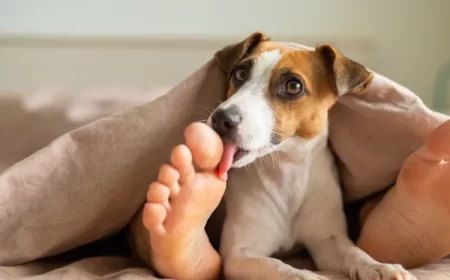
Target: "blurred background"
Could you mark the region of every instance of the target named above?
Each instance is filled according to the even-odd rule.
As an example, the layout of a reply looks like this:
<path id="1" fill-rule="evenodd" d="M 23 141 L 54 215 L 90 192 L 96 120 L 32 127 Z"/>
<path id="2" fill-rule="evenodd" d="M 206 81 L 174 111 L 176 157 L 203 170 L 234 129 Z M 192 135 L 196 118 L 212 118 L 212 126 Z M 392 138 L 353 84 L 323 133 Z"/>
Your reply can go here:
<path id="1" fill-rule="evenodd" d="M 449 83 L 450 77 L 450 0 L 276 0 L 177 0 L 39 0 L 0 0 L 0 173 L 14 163 L 38 150 L 63 133 L 119 110 L 149 101 L 163 94 L 212 58 L 215 52 L 225 46 L 242 40 L 254 31 L 262 31 L 277 41 L 290 41 L 312 46 L 323 43 L 331 43 L 349 57 L 411 89 L 429 106 L 435 110 L 450 113 Z"/>
<path id="2" fill-rule="evenodd" d="M 321 43 L 332 43 L 348 56 L 409 88 L 422 98 L 425 103 L 437 110 L 446 111 L 450 104 L 446 97 L 449 93 L 450 67 L 450 0 L 316 0 L 312 1 L 292 0 L 265 1 L 261 0 L 203 0 L 181 1 L 129 0 L 125 1 L 103 0 L 0 0 L 0 95 L 18 94 L 29 95 L 39 92 L 65 92 L 69 95 L 86 94 L 96 88 L 142 88 L 148 91 L 165 91 L 183 79 L 210 59 L 215 51 L 228 44 L 241 40 L 256 30 L 263 31 L 275 40 L 292 41 L 309 45 Z"/>

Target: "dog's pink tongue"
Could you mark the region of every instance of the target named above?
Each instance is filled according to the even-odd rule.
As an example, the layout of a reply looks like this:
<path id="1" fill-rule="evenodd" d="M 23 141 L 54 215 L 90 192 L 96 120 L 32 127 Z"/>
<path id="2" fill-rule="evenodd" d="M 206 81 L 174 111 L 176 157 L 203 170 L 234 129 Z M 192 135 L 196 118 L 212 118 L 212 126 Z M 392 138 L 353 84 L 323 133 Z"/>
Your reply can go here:
<path id="1" fill-rule="evenodd" d="M 219 164 L 218 171 L 219 178 L 223 180 L 227 180 L 227 173 L 231 167 L 233 163 L 233 159 L 237 149 L 237 146 L 234 144 L 225 143 L 223 153 L 221 160 Z"/>

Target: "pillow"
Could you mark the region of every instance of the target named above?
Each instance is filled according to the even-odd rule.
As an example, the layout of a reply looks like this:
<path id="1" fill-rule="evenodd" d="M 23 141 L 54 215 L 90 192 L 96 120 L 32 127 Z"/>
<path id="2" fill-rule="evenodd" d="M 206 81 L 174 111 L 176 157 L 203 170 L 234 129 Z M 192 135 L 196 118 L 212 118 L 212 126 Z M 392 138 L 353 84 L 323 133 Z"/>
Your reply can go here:
<path id="1" fill-rule="evenodd" d="M 117 232 L 127 224 L 144 203 L 148 183 L 155 180 L 159 166 L 167 161 L 171 148 L 183 140 L 183 130 L 189 123 L 206 118 L 206 110 L 212 109 L 224 95 L 227 87 L 227 72 L 213 59 L 168 93 L 154 101 L 110 116 L 94 122 L 63 135 L 41 150 L 11 167 L 0 176 L 0 257 L 0 263 L 12 265 L 60 253 Z M 374 84 L 362 96 L 344 96 L 330 113 L 330 138 L 332 146 L 339 160 L 339 169 L 347 199 L 356 200 L 393 184 L 404 159 L 422 143 L 426 134 L 443 121 L 446 117 L 428 110 L 418 98 L 408 90 L 379 75 L 375 75 Z M 299 44 L 291 47 L 307 48 Z M 136 236 L 143 236 L 136 231 Z"/>

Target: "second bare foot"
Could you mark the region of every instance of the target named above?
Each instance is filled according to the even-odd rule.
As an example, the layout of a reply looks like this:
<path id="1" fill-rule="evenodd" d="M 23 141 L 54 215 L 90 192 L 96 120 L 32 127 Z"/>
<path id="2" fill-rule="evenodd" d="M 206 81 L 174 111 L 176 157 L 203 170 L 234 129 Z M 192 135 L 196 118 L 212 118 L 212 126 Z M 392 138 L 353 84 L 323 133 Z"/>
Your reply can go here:
<path id="1" fill-rule="evenodd" d="M 427 263 L 441 259 L 450 253 L 450 162 L 450 120 L 433 131 L 421 148 L 406 160 L 399 176 L 396 186 L 390 190 L 368 215 L 364 223 L 358 245 L 375 259 L 381 262 L 388 262 L 399 263 L 408 268 L 418 267 Z"/>

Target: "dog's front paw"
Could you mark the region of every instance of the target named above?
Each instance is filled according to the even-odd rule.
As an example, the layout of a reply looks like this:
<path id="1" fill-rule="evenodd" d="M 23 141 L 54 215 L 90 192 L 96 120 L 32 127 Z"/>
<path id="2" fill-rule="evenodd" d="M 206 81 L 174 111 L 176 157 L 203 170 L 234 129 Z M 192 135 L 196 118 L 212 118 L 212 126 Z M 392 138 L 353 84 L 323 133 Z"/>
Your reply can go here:
<path id="1" fill-rule="evenodd" d="M 401 265 L 389 264 L 377 263 L 372 264 L 364 264 L 354 268 L 350 270 L 350 278 L 353 280 L 417 280 L 416 277 L 403 268 Z"/>

